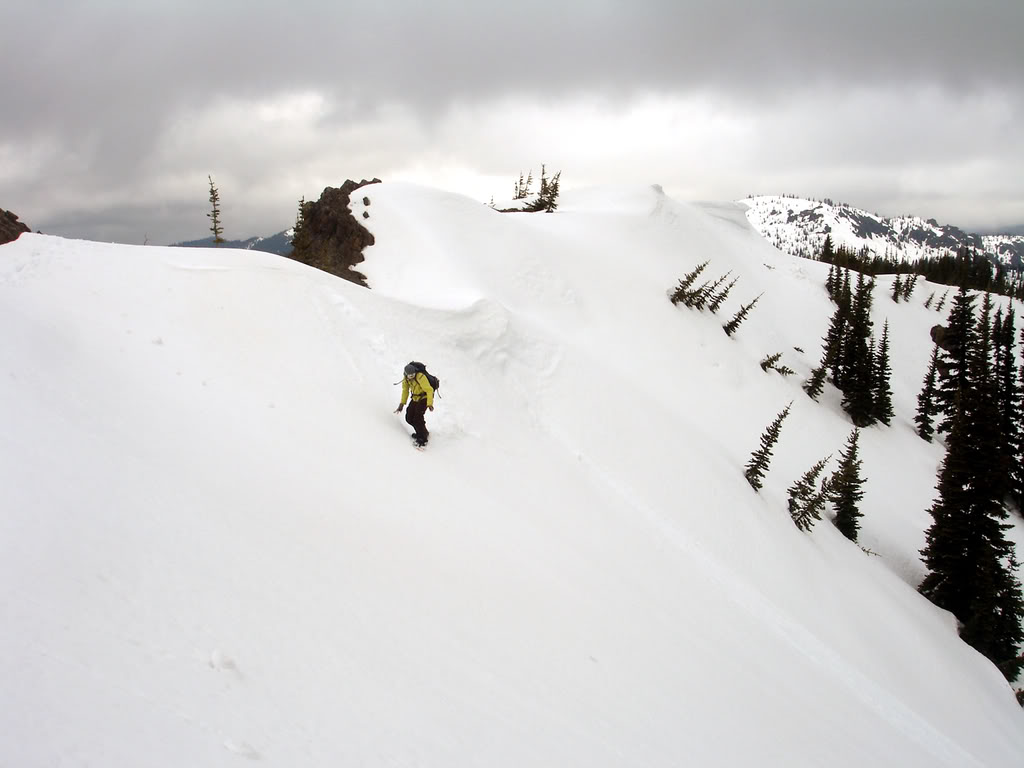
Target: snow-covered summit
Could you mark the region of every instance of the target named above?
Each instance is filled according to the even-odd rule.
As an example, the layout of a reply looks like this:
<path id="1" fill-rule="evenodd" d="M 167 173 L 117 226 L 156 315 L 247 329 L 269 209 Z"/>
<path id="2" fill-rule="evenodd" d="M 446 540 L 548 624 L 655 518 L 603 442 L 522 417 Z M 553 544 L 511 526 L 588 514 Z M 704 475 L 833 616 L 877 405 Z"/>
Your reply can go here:
<path id="1" fill-rule="evenodd" d="M 797 530 L 786 511 L 786 488 L 815 462 L 840 448 L 851 430 L 832 389 L 813 403 L 799 386 L 818 358 L 832 308 L 822 287 L 828 266 L 781 254 L 754 231 L 738 204 L 682 204 L 651 186 L 565 193 L 554 214 L 500 214 L 466 197 L 388 182 L 367 192 L 374 245 L 365 251 L 370 291 L 285 258 L 255 251 L 117 246 L 27 234 L 0 249 L 0 295 L 1 359 L 0 515 L 1 765 L 222 766 L 247 759 L 264 765 L 711 766 L 1016 766 L 1024 749 L 1024 716 L 996 668 L 957 638 L 953 619 L 915 593 L 941 447 L 919 440 L 910 419 L 929 353 L 928 329 L 942 318 L 923 307 L 923 288 L 908 303 L 886 303 L 886 278 L 876 286 L 876 323 L 889 318 L 895 424 L 862 432 L 865 491 L 860 549 L 823 520 L 809 535 Z M 412 450 L 393 384 L 409 359 L 423 360 L 442 381 L 426 453 Z M 740 278 L 718 315 L 674 307 L 665 296 L 683 274 L 706 260 L 708 275 Z M 761 493 L 747 486 L 741 471 L 765 426 L 792 400 L 793 405 Z M 757 295 L 763 296 L 737 334 L 726 337 L 721 324 Z M 759 360 L 777 351 L 796 377 L 761 370 Z"/>
<path id="2" fill-rule="evenodd" d="M 855 252 L 865 249 L 878 256 L 911 262 L 921 258 L 934 258 L 967 247 L 988 255 L 995 261 L 1020 269 L 1024 266 L 1024 236 L 985 236 L 967 233 L 957 227 L 939 224 L 934 220 L 911 216 L 885 218 L 845 204 L 784 196 L 753 196 L 740 201 L 748 206 L 748 218 L 754 227 L 780 250 L 797 256 L 810 257 L 819 254 L 826 237 L 830 235 L 835 246 L 845 246 Z"/>

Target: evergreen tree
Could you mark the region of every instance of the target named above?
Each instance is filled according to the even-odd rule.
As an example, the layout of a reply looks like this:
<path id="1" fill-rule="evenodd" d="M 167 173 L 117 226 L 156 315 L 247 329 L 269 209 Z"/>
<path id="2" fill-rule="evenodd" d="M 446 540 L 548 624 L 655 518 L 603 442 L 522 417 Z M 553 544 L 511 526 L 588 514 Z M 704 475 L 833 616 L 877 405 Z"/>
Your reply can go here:
<path id="1" fill-rule="evenodd" d="M 729 284 L 716 295 L 712 297 L 712 299 L 707 308 L 713 313 L 716 313 L 729 294 L 739 278 L 737 277 L 732 280 Z"/>
<path id="2" fill-rule="evenodd" d="M 298 209 L 295 223 L 291 239 L 291 244 L 293 249 L 291 258 L 295 258 L 296 251 L 300 252 L 309 245 L 309 234 L 306 228 L 306 202 L 303 195 L 298 204 Z"/>
<path id="3" fill-rule="evenodd" d="M 898 303 L 903 294 L 904 289 L 903 288 L 901 275 L 898 272 L 893 283 L 893 287 L 892 298 L 894 302 Z"/>
<path id="4" fill-rule="evenodd" d="M 561 171 L 558 171 L 549 182 L 546 195 L 544 197 L 544 211 L 549 212 L 553 212 L 557 207 L 560 190 L 560 179 Z"/>
<path id="5" fill-rule="evenodd" d="M 218 245 L 226 241 L 222 236 L 223 230 L 220 221 L 219 192 L 215 186 L 211 176 L 208 175 L 210 190 L 209 202 L 211 203 L 212 211 L 206 215 L 213 221 L 210 230 L 214 236 L 213 244 Z"/>
<path id="6" fill-rule="evenodd" d="M 872 402 L 872 417 L 889 426 L 894 415 L 892 404 L 892 394 L 890 386 L 891 374 L 889 359 L 888 323 L 886 319 L 874 364 L 875 381 Z"/>
<path id="7" fill-rule="evenodd" d="M 934 344 L 930 365 L 923 383 L 923 387 L 917 398 L 918 407 L 915 419 L 918 435 L 930 443 L 934 432 L 934 418 L 937 412 L 937 373 L 939 358 L 939 346 Z"/>
<path id="8" fill-rule="evenodd" d="M 760 294 L 749 304 L 743 306 L 729 322 L 722 326 L 728 336 L 730 336 L 737 330 L 739 326 L 749 313 L 749 312 L 757 303 L 763 294 Z"/>
<path id="9" fill-rule="evenodd" d="M 812 400 L 817 400 L 823 390 L 824 382 L 827 370 L 823 363 L 812 370 L 810 377 L 803 385 L 804 390 Z"/>
<path id="10" fill-rule="evenodd" d="M 850 321 L 852 302 L 852 297 L 849 292 L 848 280 L 844 286 L 837 278 L 837 307 L 833 314 L 827 334 L 823 339 L 824 347 L 823 365 L 832 372 L 832 380 L 836 387 L 842 389 L 843 379 L 843 346 L 848 334 L 847 330 Z"/>
<path id="11" fill-rule="evenodd" d="M 936 306 L 936 311 L 941 312 L 947 299 L 949 291 L 947 290 L 943 295 L 940 300 Z"/>
<path id="12" fill-rule="evenodd" d="M 553 212 L 557 207 L 557 202 L 559 194 L 560 178 L 560 171 L 549 179 L 546 173 L 546 166 L 542 163 L 541 169 L 540 188 L 536 200 L 532 201 L 524 210 L 528 212 Z M 517 192 L 521 195 L 518 199 L 529 197 L 529 188 L 532 183 L 532 170 L 524 183 L 520 182 L 522 189 Z"/>
<path id="13" fill-rule="evenodd" d="M 699 286 L 689 291 L 683 301 L 684 305 L 690 308 L 703 308 L 704 297 L 711 288 L 713 280 L 707 280 Z"/>
<path id="14" fill-rule="evenodd" d="M 782 353 L 780 352 L 767 356 L 759 363 L 763 371 L 766 371 L 770 368 L 774 369 L 777 362 L 781 359 Z"/>
<path id="15" fill-rule="evenodd" d="M 702 288 L 693 299 L 693 306 L 698 309 L 702 309 L 711 300 L 715 293 L 723 283 L 729 279 L 729 275 L 733 273 L 731 269 L 706 288 Z"/>
<path id="16" fill-rule="evenodd" d="M 1020 388 L 1014 348 L 1016 344 L 1015 311 L 1011 303 L 1004 319 L 996 323 L 994 336 L 997 350 L 995 372 L 998 390 L 1000 434 L 999 442 L 1003 455 L 1003 463 L 1006 468 L 1010 495 L 1020 509 L 1024 500 L 1024 469 L 1021 455 L 1024 450 L 1024 437 L 1021 430 L 1021 425 L 1024 418 L 1024 397 Z"/>
<path id="17" fill-rule="evenodd" d="M 840 532 L 849 539 L 856 542 L 859 528 L 859 520 L 862 515 L 859 509 L 859 503 L 863 496 L 862 488 L 864 481 L 860 474 L 861 462 L 859 458 L 859 429 L 855 428 L 848 439 L 845 449 L 840 456 L 839 466 L 829 482 L 830 490 L 829 498 L 836 510 L 835 525 Z"/>
<path id="18" fill-rule="evenodd" d="M 926 545 L 921 553 L 928 572 L 918 590 L 936 605 L 953 613 L 959 620 L 961 637 L 995 663 L 1009 681 L 1015 679 L 1022 665 L 1019 647 L 1024 638 L 1021 622 L 1024 618 L 1024 598 L 1014 572 L 1017 565 L 1013 544 L 1003 535 L 1008 526 L 1001 522 L 1007 514 L 984 481 L 988 463 L 973 428 L 973 398 L 958 396 L 947 443 L 948 449 L 939 473 L 938 498 L 929 511 L 934 522 L 926 533 Z"/>
<path id="19" fill-rule="evenodd" d="M 789 414 L 792 402 L 777 416 L 760 437 L 760 448 L 753 453 L 745 468 L 744 474 L 748 482 L 756 491 L 761 489 L 763 478 L 772 457 L 772 450 L 779 438 L 782 423 Z"/>
<path id="20" fill-rule="evenodd" d="M 873 412 L 873 391 L 874 387 L 873 360 L 868 345 L 872 324 L 870 319 L 872 283 L 868 283 L 865 279 L 863 273 L 859 273 L 856 292 L 851 313 L 851 318 L 843 344 L 842 390 L 844 395 L 842 405 L 855 425 L 861 427 L 867 426 L 874 422 Z"/>
<path id="21" fill-rule="evenodd" d="M 728 277 L 731 273 L 731 271 L 714 281 L 709 281 L 696 290 L 692 292 L 686 305 L 701 310 L 702 310 L 713 294 Z"/>
<path id="22" fill-rule="evenodd" d="M 827 234 L 823 244 L 821 253 L 819 256 L 819 260 L 825 262 L 832 263 L 835 255 L 834 253 L 832 240 L 830 234 Z"/>
<path id="23" fill-rule="evenodd" d="M 981 317 L 977 324 L 978 331 L 974 345 L 968 352 L 968 385 L 972 401 L 967 407 L 974 421 L 970 428 L 972 439 L 977 441 L 979 447 L 977 472 L 983 479 L 994 502 L 1001 510 L 1010 492 L 1008 455 L 1002 442 L 1004 438 L 1001 421 L 999 387 L 994 364 L 997 354 L 992 332 L 993 324 L 991 293 L 985 292 L 983 296 Z"/>
<path id="24" fill-rule="evenodd" d="M 680 280 L 679 284 L 671 295 L 670 298 L 673 304 L 684 303 L 688 300 L 691 292 L 690 287 L 709 263 L 709 259 L 697 266 L 694 270 L 687 274 Z"/>
<path id="25" fill-rule="evenodd" d="M 821 512 L 827 497 L 827 482 L 819 491 L 816 485 L 818 478 L 831 456 L 819 461 L 788 489 L 788 507 L 791 517 L 798 528 L 804 531 L 810 531 L 815 521 L 821 519 Z"/>
<path id="26" fill-rule="evenodd" d="M 532 183 L 532 168 L 525 179 L 522 172 L 520 172 L 519 182 L 515 186 L 513 199 L 516 200 L 524 199 L 529 196 Z"/>
<path id="27" fill-rule="evenodd" d="M 916 286 L 917 278 L 917 274 L 908 274 L 904 284 L 902 297 L 905 301 L 909 301 Z"/>
<path id="28" fill-rule="evenodd" d="M 931 307 L 931 304 L 934 299 L 935 294 L 933 290 L 923 305 L 927 309 Z"/>
<path id="29" fill-rule="evenodd" d="M 831 264 L 827 277 L 825 285 L 828 296 L 831 300 L 835 301 L 837 276 L 836 275 L 837 269 L 834 264 Z"/>
<path id="30" fill-rule="evenodd" d="M 955 298 L 948 320 L 938 368 L 939 374 L 938 399 L 939 406 L 944 415 L 937 428 L 938 433 L 943 434 L 950 430 L 955 411 L 955 403 L 961 392 L 968 394 L 969 353 L 977 337 L 974 304 L 974 297 L 967 293 L 966 288 L 961 287 Z"/>

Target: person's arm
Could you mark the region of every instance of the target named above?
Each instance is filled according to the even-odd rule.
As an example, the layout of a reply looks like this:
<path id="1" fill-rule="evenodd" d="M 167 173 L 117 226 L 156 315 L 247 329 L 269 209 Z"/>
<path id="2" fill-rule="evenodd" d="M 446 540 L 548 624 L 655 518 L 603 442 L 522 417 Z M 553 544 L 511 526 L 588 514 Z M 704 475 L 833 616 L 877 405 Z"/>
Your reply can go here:
<path id="1" fill-rule="evenodd" d="M 405 405 L 408 399 L 409 393 L 409 385 L 408 380 L 403 375 L 402 384 L 402 395 L 400 404 L 396 410 L 396 413 L 401 411 Z"/>

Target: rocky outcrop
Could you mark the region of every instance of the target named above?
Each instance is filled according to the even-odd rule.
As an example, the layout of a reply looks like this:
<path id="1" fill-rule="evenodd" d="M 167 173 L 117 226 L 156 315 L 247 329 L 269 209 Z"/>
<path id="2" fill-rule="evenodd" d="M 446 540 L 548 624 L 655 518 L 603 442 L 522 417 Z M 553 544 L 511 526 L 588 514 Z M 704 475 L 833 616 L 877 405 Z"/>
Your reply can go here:
<path id="1" fill-rule="evenodd" d="M 22 232 L 30 232 L 30 228 L 18 220 L 18 216 L 11 212 L 6 210 L 0 209 L 0 245 L 16 240 Z"/>
<path id="2" fill-rule="evenodd" d="M 292 241 L 293 249 L 289 257 L 366 287 L 366 277 L 353 268 L 364 260 L 363 249 L 375 242 L 373 235 L 354 217 L 348 207 L 353 192 L 370 184 L 380 183 L 380 179 L 356 182 L 348 179 L 340 188 L 326 187 L 318 201 L 303 203 Z M 364 205 L 369 205 L 369 195 L 363 195 Z"/>

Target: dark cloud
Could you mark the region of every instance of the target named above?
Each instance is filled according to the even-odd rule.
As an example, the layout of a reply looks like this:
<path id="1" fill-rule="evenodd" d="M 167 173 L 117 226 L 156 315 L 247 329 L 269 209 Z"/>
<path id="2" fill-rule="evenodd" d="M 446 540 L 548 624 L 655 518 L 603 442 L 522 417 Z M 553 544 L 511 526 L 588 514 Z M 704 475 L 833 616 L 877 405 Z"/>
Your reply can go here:
<path id="1" fill-rule="evenodd" d="M 795 137 L 781 154 L 796 163 L 842 164 L 844 158 L 891 155 L 892 164 L 925 147 L 948 157 L 981 153 L 969 135 L 933 140 L 931 127 L 901 121 L 898 114 L 851 114 L 848 106 L 866 92 L 884 93 L 887 108 L 894 108 L 892 94 L 938 93 L 950 108 L 974 104 L 981 93 L 1004 105 L 1015 125 L 1021 124 L 1024 65 L 1020 44 L 1024 6 L 1020 1 L 904 0 L 900 2 L 732 2 L 672 0 L 581 0 L 466 3 L 462 0 L 349 2 L 226 0 L 81 1 L 19 0 L 5 10 L 5 41 L 0 50 L 0 158 L 17 158 L 0 171 L 0 195 L 9 207 L 25 206 L 48 222 L 82 222 L 106 209 L 97 201 L 160 196 L 159 205 L 183 205 L 184 180 L 171 195 L 172 177 L 190 174 L 201 183 L 209 171 L 238 180 L 243 194 L 286 173 L 281 199 L 304 188 L 297 174 L 324 165 L 344 177 L 370 155 L 391 170 L 415 152 L 438 155 L 458 151 L 430 143 L 449 109 L 463 105 L 493 105 L 508 99 L 559 109 L 574 99 L 599 98 L 623 111 L 650 93 L 670 98 L 699 94 L 756 118 L 793 111 L 806 121 L 844 121 L 845 149 Z M 322 110 L 306 120 L 306 139 L 284 144 L 273 131 L 294 131 L 296 126 L 268 123 L 242 130 L 236 123 L 253 120 L 244 109 L 306 91 L 323 96 Z M 393 108 L 403 113 L 403 127 L 389 130 L 379 114 Z M 487 165 L 491 160 L 478 154 L 463 163 Z M 359 126 L 373 126 L 378 136 L 360 135 Z"/>

